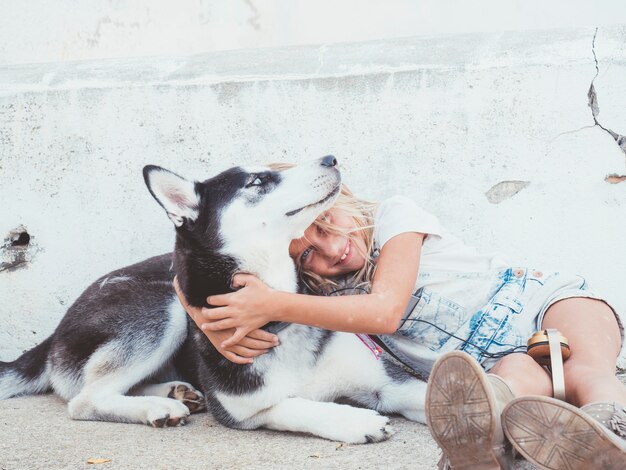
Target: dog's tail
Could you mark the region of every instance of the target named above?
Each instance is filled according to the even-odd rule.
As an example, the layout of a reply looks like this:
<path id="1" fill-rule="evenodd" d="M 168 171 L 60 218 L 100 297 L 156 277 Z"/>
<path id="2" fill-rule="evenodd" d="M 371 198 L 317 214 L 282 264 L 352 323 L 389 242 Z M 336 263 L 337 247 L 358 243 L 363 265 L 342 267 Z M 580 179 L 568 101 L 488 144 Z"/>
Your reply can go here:
<path id="1" fill-rule="evenodd" d="M 48 355 L 52 341 L 52 337 L 50 337 L 32 349 L 26 352 L 13 362 L 0 362 L 0 400 L 21 395 L 30 395 L 45 392 L 50 388 L 50 376 L 48 362 Z"/>

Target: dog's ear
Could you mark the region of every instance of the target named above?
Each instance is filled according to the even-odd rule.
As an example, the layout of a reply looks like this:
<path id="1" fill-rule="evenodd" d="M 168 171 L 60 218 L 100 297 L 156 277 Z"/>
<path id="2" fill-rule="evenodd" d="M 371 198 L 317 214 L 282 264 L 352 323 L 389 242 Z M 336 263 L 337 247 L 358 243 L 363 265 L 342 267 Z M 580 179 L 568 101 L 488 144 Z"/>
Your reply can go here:
<path id="1" fill-rule="evenodd" d="M 145 182 L 151 194 L 164 209 L 176 227 L 181 227 L 186 219 L 193 222 L 198 216 L 198 207 L 201 199 L 196 191 L 196 183 L 183 178 L 176 174 L 158 166 L 149 165 L 144 167 L 143 172 Z"/>

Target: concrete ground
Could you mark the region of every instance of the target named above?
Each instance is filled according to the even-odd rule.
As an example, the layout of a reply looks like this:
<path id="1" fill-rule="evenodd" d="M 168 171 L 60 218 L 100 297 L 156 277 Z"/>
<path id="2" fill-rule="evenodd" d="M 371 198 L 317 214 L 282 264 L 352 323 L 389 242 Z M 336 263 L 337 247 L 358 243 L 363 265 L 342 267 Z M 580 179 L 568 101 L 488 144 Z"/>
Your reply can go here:
<path id="1" fill-rule="evenodd" d="M 60 470 L 91 469 L 95 470 L 184 469 L 200 468 L 221 469 L 254 469 L 313 468 L 367 469 L 371 468 L 425 470 L 435 469 L 440 453 L 426 426 L 396 417 L 391 420 L 396 434 L 387 442 L 364 445 L 347 445 L 306 435 L 276 432 L 267 430 L 239 431 L 228 429 L 221 425 L 208 413 L 194 414 L 185 427 L 157 429 L 141 425 L 98 422 L 73 421 L 67 415 L 65 403 L 53 394 L 9 399 L 0 402 L 0 470 Z M 519 458 L 515 464 L 514 470 L 533 470 L 537 467 Z M 93 459 L 107 459 L 102 463 L 88 463 Z M 620 378 L 626 385 L 626 374 L 621 373 Z"/>
<path id="2" fill-rule="evenodd" d="M 335 468 L 348 469 L 384 468 L 420 470 L 435 469 L 440 453 L 426 426 L 398 418 L 392 420 L 396 434 L 387 442 L 364 445 L 346 445 L 314 437 L 263 430 L 251 431 L 236 431 L 220 426 L 209 413 L 193 415 L 185 427 L 157 429 L 142 425 L 73 421 L 67 416 L 65 403 L 53 395 L 9 399 L 0 402 L 0 470 L 45 469 L 91 469 L 95 470 L 140 469 L 189 469 L 196 468 L 229 469 Z M 533 466 L 519 459 L 515 470 L 532 470 Z M 102 464 L 88 464 L 89 459 L 111 459 Z"/>
<path id="3" fill-rule="evenodd" d="M 396 433 L 390 440 L 381 443 L 364 445 L 347 445 L 307 435 L 284 433 L 265 430 L 247 431 L 232 430 L 221 425 L 208 413 L 194 414 L 185 427 L 157 429 L 141 425 L 98 422 L 73 421 L 67 415 L 65 403 L 53 394 L 9 399 L 0 402 L 0 470 L 74 469 L 115 470 L 211 468 L 209 469 L 254 469 L 313 468 L 367 469 L 371 468 L 425 470 L 435 469 L 440 453 L 426 426 L 396 417 L 391 420 Z M 515 464 L 514 470 L 533 470 L 537 467 L 519 458 Z M 89 464 L 91 459 L 107 459 L 104 463 Z M 622 372 L 619 377 L 626 385 L 626 374 Z"/>

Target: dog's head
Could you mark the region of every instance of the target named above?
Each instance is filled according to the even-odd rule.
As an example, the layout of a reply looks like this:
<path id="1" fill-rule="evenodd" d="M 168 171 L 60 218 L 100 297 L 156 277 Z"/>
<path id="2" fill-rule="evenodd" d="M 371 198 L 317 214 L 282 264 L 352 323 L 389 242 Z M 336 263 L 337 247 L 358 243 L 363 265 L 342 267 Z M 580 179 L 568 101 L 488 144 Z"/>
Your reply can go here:
<path id="1" fill-rule="evenodd" d="M 288 246 L 292 239 L 299 238 L 320 213 L 331 207 L 339 193 L 341 180 L 334 157 L 328 156 L 279 171 L 265 167 L 251 168 L 235 167 L 203 182 L 190 181 L 160 167 L 147 165 L 144 169 L 144 178 L 151 193 L 175 225 L 177 233 L 175 256 L 176 269 L 181 287 L 193 305 L 202 305 L 208 294 L 228 291 L 231 276 L 236 272 L 252 272 L 273 287 L 283 290 L 296 290 L 295 267 L 288 254 Z M 199 283 L 206 283 L 203 289 Z"/>

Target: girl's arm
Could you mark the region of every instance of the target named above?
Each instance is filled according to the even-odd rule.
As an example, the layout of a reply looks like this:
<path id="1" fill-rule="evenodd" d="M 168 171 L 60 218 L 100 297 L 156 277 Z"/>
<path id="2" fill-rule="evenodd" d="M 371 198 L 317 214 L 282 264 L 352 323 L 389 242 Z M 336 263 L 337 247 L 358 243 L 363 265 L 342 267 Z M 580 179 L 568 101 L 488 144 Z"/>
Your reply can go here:
<path id="1" fill-rule="evenodd" d="M 271 321 L 282 321 L 304 324 L 337 331 L 377 334 L 390 334 L 396 331 L 414 287 L 417 276 L 422 243 L 425 234 L 410 232 L 400 234 L 387 241 L 380 252 L 370 294 L 362 295 L 325 297 L 282 292 L 273 290 L 252 275 L 242 274 L 235 276 L 234 282 L 243 288 L 233 293 L 209 297 L 206 302 L 219 308 L 205 309 L 195 313 L 210 323 L 202 325 L 204 331 L 217 331 L 234 328 L 235 332 L 231 338 L 221 343 L 221 347 L 227 348 L 240 342 L 247 334 Z"/>

